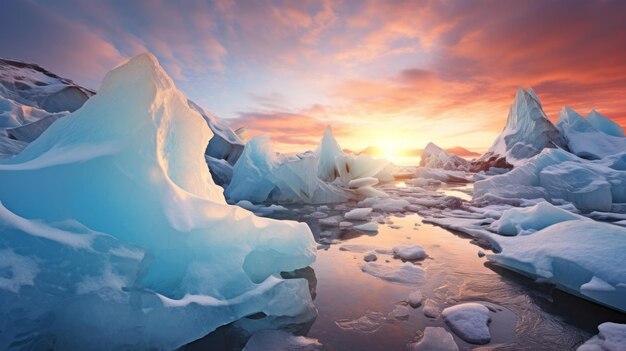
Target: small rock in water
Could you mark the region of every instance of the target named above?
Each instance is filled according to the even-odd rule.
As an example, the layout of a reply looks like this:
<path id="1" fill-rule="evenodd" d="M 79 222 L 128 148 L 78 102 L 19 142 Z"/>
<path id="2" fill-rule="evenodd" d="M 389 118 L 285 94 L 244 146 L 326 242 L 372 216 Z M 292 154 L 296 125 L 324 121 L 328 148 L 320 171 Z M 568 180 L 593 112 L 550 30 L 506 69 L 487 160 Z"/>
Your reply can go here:
<path id="1" fill-rule="evenodd" d="M 420 306 L 421 306 L 423 298 L 421 291 L 417 290 L 410 294 L 407 301 L 411 307 L 416 308 Z"/>
<path id="2" fill-rule="evenodd" d="M 432 318 L 436 318 L 440 315 L 440 310 L 438 306 L 434 301 L 429 299 L 428 301 L 427 299 L 424 305 L 423 312 L 426 317 Z"/>
<path id="3" fill-rule="evenodd" d="M 402 259 L 411 261 L 424 259 L 426 257 L 426 253 L 423 247 L 419 245 L 398 245 L 393 248 L 393 253 L 397 256 Z"/>
<path id="4" fill-rule="evenodd" d="M 396 305 L 394 309 L 389 313 L 389 317 L 398 320 L 408 320 L 409 318 L 410 312 L 408 308 L 406 306 L 402 305 Z"/>
<path id="5" fill-rule="evenodd" d="M 377 259 L 377 258 L 376 254 L 372 253 L 368 253 L 363 257 L 364 261 L 369 262 L 376 261 Z"/>
<path id="6" fill-rule="evenodd" d="M 408 345 L 407 350 L 410 351 L 458 351 L 459 349 L 454 340 L 453 336 L 448 331 L 441 327 L 426 327 L 422 338 L 419 342 Z"/>
<path id="7" fill-rule="evenodd" d="M 485 256 L 485 252 L 483 250 L 479 250 L 478 253 L 478 257 L 483 257 Z"/>
<path id="8" fill-rule="evenodd" d="M 446 322 L 451 327 L 452 331 L 464 340 L 470 343 L 477 344 L 487 344 L 490 340 L 490 333 L 488 325 L 490 320 L 489 309 L 482 304 L 474 303 L 465 303 L 449 307 L 443 310 L 442 314 Z"/>
<path id="9" fill-rule="evenodd" d="M 390 228 L 395 229 L 399 229 L 402 227 L 398 225 L 389 225 Z"/>

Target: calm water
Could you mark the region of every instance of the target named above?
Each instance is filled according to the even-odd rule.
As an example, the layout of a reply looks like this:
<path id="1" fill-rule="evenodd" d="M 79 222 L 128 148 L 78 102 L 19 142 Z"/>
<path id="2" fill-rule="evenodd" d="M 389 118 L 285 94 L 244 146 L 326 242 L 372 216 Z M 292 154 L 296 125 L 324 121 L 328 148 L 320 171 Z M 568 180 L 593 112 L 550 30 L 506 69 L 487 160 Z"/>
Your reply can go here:
<path id="1" fill-rule="evenodd" d="M 378 234 L 368 235 L 352 230 L 334 232 L 333 237 L 341 242 L 318 250 L 317 260 L 308 273 L 309 279 L 315 282 L 315 304 L 318 310 L 317 318 L 304 327 L 299 329 L 300 333 L 319 340 L 324 346 L 324 350 L 404 350 L 408 343 L 418 340 L 421 332 L 428 326 L 444 326 L 443 318 L 427 318 L 423 312 L 423 307 L 411 308 L 408 320 L 397 320 L 387 316 L 397 305 L 402 305 L 412 291 L 419 290 L 424 294 L 424 301 L 430 300 L 441 309 L 462 302 L 481 302 L 492 308 L 490 330 L 493 338 L 489 344 L 480 346 L 468 344 L 455 336 L 455 340 L 461 349 L 496 350 L 571 350 L 597 332 L 596 326 L 604 321 L 626 322 L 626 315 L 582 300 L 537 283 L 488 263 L 477 255 L 479 247 L 471 244 L 471 239 L 428 224 L 422 224 L 420 215 L 412 214 L 401 217 L 388 217 L 394 224 L 380 225 Z M 389 249 L 398 244 L 419 244 L 425 248 L 429 258 L 417 263 L 426 271 L 425 280 L 416 286 L 387 282 L 361 272 L 364 253 L 339 250 L 342 244 L 360 244 Z M 214 339 L 205 338 L 187 348 L 197 350 L 238 349 L 243 342 L 218 346 Z M 280 217 L 308 221 L 318 241 L 320 229 L 316 219 L 305 218 L 306 211 L 299 209 L 299 213 L 280 214 Z M 365 315 L 372 316 L 367 332 L 346 328 L 346 321 L 357 319 Z M 402 263 L 388 255 L 378 255 L 378 263 L 394 265 Z M 461 196 L 467 189 L 445 189 L 450 195 Z M 346 212 L 330 210 L 331 215 Z M 225 333 L 231 338 L 234 331 Z"/>

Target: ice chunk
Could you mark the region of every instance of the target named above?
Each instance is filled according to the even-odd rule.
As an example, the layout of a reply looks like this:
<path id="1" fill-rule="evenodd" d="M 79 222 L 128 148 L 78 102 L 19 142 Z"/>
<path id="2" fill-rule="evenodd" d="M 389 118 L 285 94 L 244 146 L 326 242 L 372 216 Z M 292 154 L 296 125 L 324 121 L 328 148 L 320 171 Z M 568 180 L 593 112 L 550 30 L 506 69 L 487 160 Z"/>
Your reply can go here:
<path id="1" fill-rule="evenodd" d="M 211 174 L 212 178 L 216 185 L 227 187 L 231 180 L 233 175 L 233 166 L 223 159 L 216 159 L 205 154 L 205 158 Z"/>
<path id="2" fill-rule="evenodd" d="M 406 200 L 397 198 L 368 198 L 359 202 L 357 206 L 364 207 L 370 207 L 376 210 L 388 212 L 400 212 L 404 210 L 408 206 L 411 204 Z"/>
<path id="3" fill-rule="evenodd" d="M 504 211 L 500 219 L 494 222 L 490 226 L 491 229 L 503 235 L 510 235 L 527 234 L 544 228 L 556 223 L 572 220 L 588 220 L 587 218 L 559 208 L 547 202 L 541 202 L 531 207 L 525 208 L 514 208 Z"/>
<path id="4" fill-rule="evenodd" d="M 328 182 L 332 181 L 338 177 L 339 173 L 336 167 L 336 158 L 344 155 L 343 151 L 333 136 L 331 127 L 330 125 L 325 128 L 324 134 L 316 151 L 317 156 L 319 160 L 317 174 L 320 179 Z"/>
<path id="5" fill-rule="evenodd" d="M 408 302 L 411 307 L 415 308 L 419 307 L 422 303 L 423 297 L 422 292 L 418 290 L 411 292 L 408 298 Z"/>
<path id="6" fill-rule="evenodd" d="M 0 221 L 3 234 L 0 250 L 9 250 L 36 263 L 38 268 L 19 273 L 20 295 L 8 289 L 0 289 L 0 314 L 6 317 L 0 321 L 0 350 L 16 344 L 32 347 L 54 340 L 54 349 L 80 349 L 87 345 L 94 349 L 146 348 L 175 349 L 209 333 L 218 327 L 251 314 L 262 312 L 270 316 L 295 317 L 313 308 L 307 282 L 301 279 L 281 279 L 280 273 L 308 266 L 315 260 L 315 241 L 306 224 L 260 218 L 241 208 L 226 204 L 221 188 L 212 182 L 204 156 L 206 142 L 212 134 L 201 115 L 189 108 L 186 98 L 180 93 L 152 55 L 144 54 L 135 57 L 108 73 L 98 94 L 69 116 L 59 119 L 17 156 L 0 161 L 0 198 L 3 204 Z M 37 274 L 31 286 L 25 286 L 29 274 Z M 12 267 L 14 260 L 3 264 Z"/>
<path id="7" fill-rule="evenodd" d="M 378 230 L 378 224 L 374 222 L 368 222 L 368 223 L 357 225 L 353 227 L 354 229 L 366 232 L 377 232 Z"/>
<path id="8" fill-rule="evenodd" d="M 447 170 L 467 170 L 469 166 L 469 162 L 466 160 L 456 155 L 447 152 L 431 142 L 429 142 L 421 154 L 420 167 L 437 168 L 441 168 Z"/>
<path id="9" fill-rule="evenodd" d="M 594 114 L 592 121 L 584 118 L 573 110 L 564 106 L 560 112 L 557 127 L 567 139 L 567 146 L 571 152 L 581 157 L 589 159 L 597 159 L 623 152 L 626 148 L 626 138 L 622 135 L 614 136 L 620 132 L 614 128 L 609 126 L 610 121 L 603 117 L 598 117 L 598 114 Z M 595 123 L 605 130 L 609 128 L 611 133 L 606 133 L 597 129 L 594 125 Z"/>
<path id="10" fill-rule="evenodd" d="M 372 211 L 372 208 L 357 208 L 345 213 L 344 218 L 350 220 L 364 220 L 368 218 Z"/>
<path id="11" fill-rule="evenodd" d="M 422 338 L 419 342 L 411 344 L 407 347 L 407 351 L 458 351 L 459 349 L 454 340 L 453 335 L 441 327 L 426 327 Z"/>
<path id="12" fill-rule="evenodd" d="M 467 342 L 477 344 L 485 344 L 489 342 L 491 338 L 488 325 L 490 320 L 489 309 L 483 305 L 476 303 L 464 303 L 443 309 L 442 314 L 446 322 L 457 335 Z"/>
<path id="13" fill-rule="evenodd" d="M 348 187 L 351 188 L 358 188 L 371 186 L 375 185 L 379 183 L 379 179 L 372 177 L 366 177 L 362 178 L 354 179 L 348 182 Z"/>
<path id="14" fill-rule="evenodd" d="M 248 341 L 243 350 L 244 351 L 265 351 L 269 350 L 310 351 L 322 350 L 322 344 L 316 339 L 309 338 L 302 336 L 295 336 L 286 332 L 278 330 L 263 330 L 253 334 Z"/>
<path id="15" fill-rule="evenodd" d="M 599 334 L 594 336 L 582 345 L 578 347 L 577 351 L 626 351 L 626 324 L 621 324 L 609 322 L 605 322 L 598 326 Z"/>
<path id="16" fill-rule="evenodd" d="M 419 245 L 399 245 L 392 248 L 394 255 L 402 259 L 411 261 L 424 259 L 426 257 L 426 253 L 423 247 Z"/>
<path id="17" fill-rule="evenodd" d="M 606 305 L 622 311 L 626 311 L 626 268 L 623 263 L 626 259 L 626 229 L 618 226 L 592 221 L 572 220 L 555 224 L 528 236 L 508 237 L 499 237 L 495 239 L 501 248 L 501 253 L 487 255 L 488 259 L 508 268 L 525 273 L 533 277 L 539 277 L 555 284 L 563 290 L 576 293 L 580 296 Z M 602 289 L 596 288 L 602 285 Z"/>
<path id="18" fill-rule="evenodd" d="M 425 273 L 423 269 L 408 262 L 405 263 L 399 266 L 391 266 L 372 262 L 368 262 L 361 266 L 362 271 L 380 279 L 392 282 L 407 284 L 416 284 L 420 282 L 424 279 Z"/>

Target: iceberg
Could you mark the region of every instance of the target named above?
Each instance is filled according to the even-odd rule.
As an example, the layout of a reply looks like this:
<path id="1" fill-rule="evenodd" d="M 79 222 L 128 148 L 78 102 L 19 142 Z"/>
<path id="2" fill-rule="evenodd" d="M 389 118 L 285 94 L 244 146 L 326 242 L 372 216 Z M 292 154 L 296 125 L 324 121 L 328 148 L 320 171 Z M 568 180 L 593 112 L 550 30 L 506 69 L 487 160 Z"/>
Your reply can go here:
<path id="1" fill-rule="evenodd" d="M 540 278 L 555 285 L 563 290 L 622 311 L 626 311 L 626 268 L 622 262 L 626 262 L 626 228 L 590 220 L 566 220 L 559 223 L 549 226 L 530 235 L 511 237 L 493 236 L 499 245 L 502 252 L 487 255 L 488 259 L 510 269 L 520 272 L 535 278 Z"/>
<path id="2" fill-rule="evenodd" d="M 456 155 L 449 153 L 430 141 L 422 152 L 420 163 L 420 167 L 437 168 L 441 168 L 445 170 L 467 170 L 469 167 L 469 162 L 466 160 Z"/>
<path id="3" fill-rule="evenodd" d="M 327 183 L 318 178 L 318 160 L 314 153 L 306 153 L 288 157 L 273 152 L 270 143 L 269 137 L 261 135 L 253 138 L 247 143 L 241 156 L 234 165 L 232 179 L 225 191 L 226 197 L 231 201 L 237 202 L 243 200 L 259 203 L 269 200 L 280 202 L 294 202 L 315 204 L 343 202 L 351 197 L 351 192 L 334 184 Z"/>
<path id="4" fill-rule="evenodd" d="M 515 99 L 510 109 L 505 127 L 501 134 L 497 137 L 494 143 L 484 155 L 472 162 L 472 171 L 476 172 L 481 170 L 485 171 L 492 167 L 499 168 L 510 168 L 524 163 L 526 159 L 530 158 L 538 154 L 545 148 L 563 148 L 566 144 L 565 140 L 558 130 L 549 120 L 543 110 L 540 100 L 532 89 L 524 90 L 521 86 L 517 92 Z"/>
<path id="5" fill-rule="evenodd" d="M 249 315 L 261 312 L 268 316 L 295 317 L 314 310 L 306 281 L 302 279 L 282 279 L 280 274 L 310 265 L 315 259 L 315 243 L 311 232 L 305 224 L 257 217 L 248 211 L 226 203 L 221 189 L 212 182 L 204 156 L 206 142 L 213 134 L 200 114 L 189 107 L 187 101 L 151 54 L 142 54 L 132 58 L 107 74 L 98 93 L 73 113 L 56 121 L 39 137 L 14 157 L 0 161 L 0 224 L 3 234 L 0 244 L 0 313 L 4 316 L 0 322 L 0 349 L 8 349 L 14 345 L 60 349 L 114 349 L 131 348 L 174 349 L 206 335 L 220 326 Z"/>
<path id="6" fill-rule="evenodd" d="M 624 351 L 626 348 L 626 324 L 621 324 L 609 322 L 605 322 L 598 326 L 599 333 L 577 348 L 577 351 Z"/>
<path id="7" fill-rule="evenodd" d="M 599 159 L 608 156 L 624 152 L 626 149 L 626 137 L 623 136 L 623 130 L 613 122 L 594 111 L 590 114 L 591 120 L 584 118 L 569 107 L 563 107 L 560 112 L 558 121 L 556 126 L 567 139 L 567 146 L 571 152 L 583 158 L 590 159 Z"/>
<path id="8" fill-rule="evenodd" d="M 322 139 L 316 150 L 316 154 L 319 160 L 318 167 L 318 177 L 322 180 L 328 182 L 335 180 L 340 175 L 336 167 L 336 158 L 345 155 L 333 135 L 331 126 L 326 126 Z"/>
<path id="9" fill-rule="evenodd" d="M 615 155 L 602 160 L 592 161 L 582 159 L 561 149 L 548 149 L 531 159 L 525 164 L 505 174 L 493 176 L 483 180 L 477 181 L 474 185 L 474 200 L 482 199 L 489 202 L 493 199 L 533 199 L 542 198 L 549 201 L 565 200 L 570 202 L 583 211 L 611 211 L 616 204 L 626 202 L 626 172 L 622 170 L 624 153 Z"/>

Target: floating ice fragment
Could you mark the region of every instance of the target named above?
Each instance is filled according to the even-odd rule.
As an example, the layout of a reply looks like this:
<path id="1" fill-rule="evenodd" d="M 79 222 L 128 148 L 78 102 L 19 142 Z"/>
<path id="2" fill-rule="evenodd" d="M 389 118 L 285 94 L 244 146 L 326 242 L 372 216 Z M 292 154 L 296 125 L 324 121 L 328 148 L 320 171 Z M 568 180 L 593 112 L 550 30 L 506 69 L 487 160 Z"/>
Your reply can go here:
<path id="1" fill-rule="evenodd" d="M 449 307 L 443 310 L 442 314 L 445 320 L 454 332 L 465 341 L 476 344 L 485 344 L 489 342 L 491 338 L 488 325 L 490 320 L 489 309 L 483 305 L 476 303 L 465 303 Z"/>

